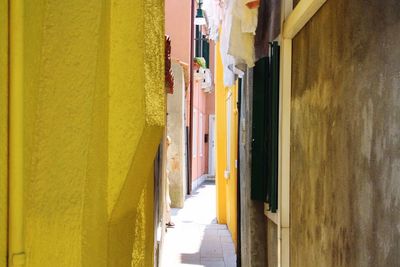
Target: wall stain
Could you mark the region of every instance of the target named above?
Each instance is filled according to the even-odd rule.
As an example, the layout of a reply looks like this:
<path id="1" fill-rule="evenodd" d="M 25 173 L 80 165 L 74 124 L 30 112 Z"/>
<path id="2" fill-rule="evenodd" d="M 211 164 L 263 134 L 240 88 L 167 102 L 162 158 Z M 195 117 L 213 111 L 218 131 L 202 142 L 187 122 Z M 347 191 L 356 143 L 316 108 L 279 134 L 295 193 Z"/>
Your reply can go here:
<path id="1" fill-rule="evenodd" d="M 291 266 L 399 266 L 400 260 L 400 160 L 400 37 L 400 2 L 393 0 L 382 1 L 374 0 L 329 0 L 293 40 L 293 63 L 291 117 Z"/>

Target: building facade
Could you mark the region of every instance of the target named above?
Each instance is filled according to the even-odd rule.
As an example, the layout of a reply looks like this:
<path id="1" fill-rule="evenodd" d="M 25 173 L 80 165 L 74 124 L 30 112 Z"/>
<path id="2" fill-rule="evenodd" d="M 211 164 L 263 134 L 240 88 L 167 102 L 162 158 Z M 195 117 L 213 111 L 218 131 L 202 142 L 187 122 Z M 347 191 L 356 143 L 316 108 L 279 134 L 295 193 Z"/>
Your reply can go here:
<path id="1" fill-rule="evenodd" d="M 151 266 L 154 260 L 153 197 L 153 161 L 162 136 L 165 119 L 164 61 L 164 16 L 163 1 L 153 0 L 140 1 L 120 0 L 110 2 L 98 1 L 0 1 L 1 20 L 9 19 L 11 25 L 1 23 L 1 77 L 10 79 L 2 79 L 1 94 L 1 199 L 0 266 L 13 266 Z"/>
<path id="2" fill-rule="evenodd" d="M 237 176 L 238 172 L 237 165 L 238 153 L 237 149 L 238 145 L 238 111 L 237 107 L 238 99 L 238 89 L 237 85 L 230 87 L 225 86 L 223 80 L 224 73 L 220 51 L 220 43 L 218 42 L 216 48 L 216 54 L 215 95 L 216 117 L 216 157 L 217 161 L 216 172 L 217 202 L 217 217 L 218 223 L 227 224 L 235 245 L 237 245 L 237 181 Z"/>

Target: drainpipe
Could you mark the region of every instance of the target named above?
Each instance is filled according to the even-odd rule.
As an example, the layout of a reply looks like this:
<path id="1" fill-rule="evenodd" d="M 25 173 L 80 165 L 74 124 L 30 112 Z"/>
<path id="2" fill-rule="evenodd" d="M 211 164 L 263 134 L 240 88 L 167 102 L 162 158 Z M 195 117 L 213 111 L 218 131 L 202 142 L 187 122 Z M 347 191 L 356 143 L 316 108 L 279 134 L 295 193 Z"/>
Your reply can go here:
<path id="1" fill-rule="evenodd" d="M 189 168 L 188 187 L 188 192 L 187 192 L 190 196 L 191 192 L 192 184 L 192 165 L 193 167 L 192 157 L 193 131 L 192 133 L 193 127 L 193 97 L 194 93 L 193 84 L 193 68 L 194 46 L 194 16 L 195 4 L 195 0 L 191 0 L 191 31 L 190 54 L 190 60 L 189 64 L 190 70 L 190 86 L 189 91 L 190 95 L 189 106 L 189 147 L 188 151 L 189 163 L 188 170 Z"/>
<path id="2" fill-rule="evenodd" d="M 23 6 L 23 0 L 13 0 L 8 2 L 10 6 L 9 13 L 10 17 L 9 44 L 9 52 L 10 56 L 9 69 L 10 76 L 9 93 L 9 242 L 8 246 L 9 254 L 8 262 L 10 267 L 25 266 L 25 257 L 23 213 L 23 166 L 23 73 Z"/>

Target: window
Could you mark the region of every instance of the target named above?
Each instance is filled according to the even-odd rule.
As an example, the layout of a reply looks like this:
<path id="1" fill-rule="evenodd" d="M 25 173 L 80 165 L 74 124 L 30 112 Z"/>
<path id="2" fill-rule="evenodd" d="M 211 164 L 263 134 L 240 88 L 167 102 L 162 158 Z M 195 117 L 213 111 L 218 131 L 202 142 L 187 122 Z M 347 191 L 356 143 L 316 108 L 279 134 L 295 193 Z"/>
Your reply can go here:
<path id="1" fill-rule="evenodd" d="M 193 112 L 193 123 L 192 140 L 192 154 L 193 158 L 196 158 L 197 154 L 197 135 L 198 127 L 197 111 L 194 107 Z"/>
<path id="2" fill-rule="evenodd" d="M 199 112 L 199 151 L 200 157 L 203 157 L 203 150 L 204 146 L 203 142 L 204 137 L 203 128 L 203 113 Z"/>
<path id="3" fill-rule="evenodd" d="M 195 56 L 198 57 L 202 57 L 205 59 L 206 63 L 206 67 L 209 68 L 209 57 L 210 51 L 209 53 L 210 47 L 210 45 L 207 36 L 202 34 L 202 26 L 198 25 L 196 25 L 196 29 L 195 48 Z"/>

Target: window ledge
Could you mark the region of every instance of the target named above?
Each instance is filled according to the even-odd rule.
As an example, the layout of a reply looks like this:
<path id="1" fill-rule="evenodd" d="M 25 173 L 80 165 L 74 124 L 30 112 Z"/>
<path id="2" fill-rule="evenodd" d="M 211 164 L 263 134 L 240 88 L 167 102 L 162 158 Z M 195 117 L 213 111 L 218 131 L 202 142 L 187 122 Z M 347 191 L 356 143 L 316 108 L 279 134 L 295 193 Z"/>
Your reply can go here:
<path id="1" fill-rule="evenodd" d="M 270 220 L 277 225 L 279 225 L 279 210 L 276 211 L 276 213 L 273 213 L 268 210 L 268 204 L 265 204 L 264 202 L 264 215 Z"/>

